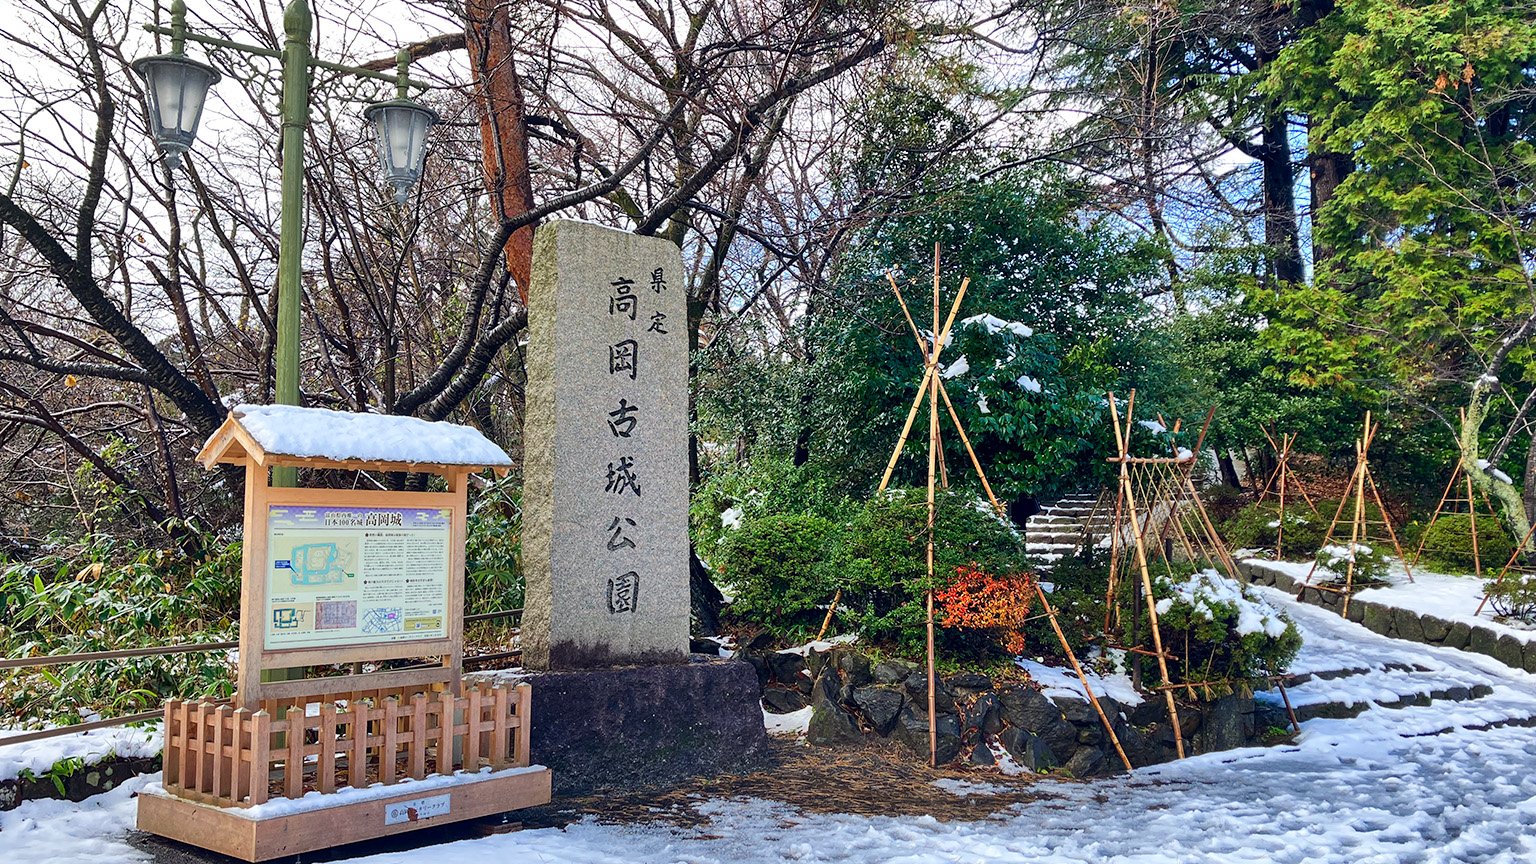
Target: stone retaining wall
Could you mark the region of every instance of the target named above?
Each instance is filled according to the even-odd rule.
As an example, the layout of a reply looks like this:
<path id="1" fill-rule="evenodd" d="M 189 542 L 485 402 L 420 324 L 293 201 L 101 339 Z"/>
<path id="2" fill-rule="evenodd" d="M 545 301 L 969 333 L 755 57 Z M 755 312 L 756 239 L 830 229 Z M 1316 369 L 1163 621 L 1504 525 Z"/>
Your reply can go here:
<path id="1" fill-rule="evenodd" d="M 936 695 L 939 763 L 997 764 L 996 747 L 1026 769 L 1040 771 L 1060 770 L 1078 777 L 1115 773 L 1124 769 L 1093 706 L 1084 698 L 1048 697 L 1028 682 L 995 682 L 986 675 L 971 673 L 943 677 Z M 876 663 L 856 650 L 840 646 L 824 653 L 744 652 L 743 658 L 757 668 L 766 710 L 782 714 L 809 707 L 813 710 L 806 738 L 813 745 L 857 744 L 876 737 L 899 741 L 925 761 L 929 754 L 926 675 L 918 665 L 888 660 Z M 1284 711 L 1244 693 L 1179 707 L 1186 753 L 1212 752 L 1256 744 L 1268 729 L 1286 725 Z M 1137 705 L 1123 705 L 1101 694 L 1098 699 L 1134 768 L 1176 759 L 1173 730 L 1161 698 L 1150 698 Z"/>
<path id="2" fill-rule="evenodd" d="M 1381 635 L 1427 644 L 1438 645 L 1487 655 L 1513 668 L 1536 673 L 1536 640 L 1526 642 L 1511 634 L 1501 634 L 1488 627 L 1449 620 L 1368 600 L 1351 598 L 1347 618 Z M 1295 595 L 1301 581 L 1262 560 L 1245 559 L 1237 562 L 1239 571 L 1254 584 L 1271 586 Z M 1307 587 L 1301 594 L 1300 601 L 1339 613 L 1343 595 Z"/>

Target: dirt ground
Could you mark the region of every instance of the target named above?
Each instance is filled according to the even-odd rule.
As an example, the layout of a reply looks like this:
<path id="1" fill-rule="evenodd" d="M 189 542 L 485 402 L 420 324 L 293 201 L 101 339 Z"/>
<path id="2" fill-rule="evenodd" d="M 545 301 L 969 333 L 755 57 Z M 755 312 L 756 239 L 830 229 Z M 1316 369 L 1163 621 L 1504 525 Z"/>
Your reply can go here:
<path id="1" fill-rule="evenodd" d="M 785 802 L 805 812 L 903 816 L 930 815 L 942 821 L 982 819 L 1020 802 L 1055 797 L 1050 788 L 1065 781 L 1024 776 L 1009 777 L 994 769 L 929 768 L 902 745 L 882 740 L 859 747 L 820 748 L 782 739 L 772 739 L 772 765 L 755 773 L 700 779 L 675 788 L 559 799 L 548 806 L 521 811 L 513 817 L 526 827 L 557 826 L 590 817 L 605 823 L 663 822 L 688 827 L 708 821 L 697 813 L 694 805 L 707 798 L 749 797 Z M 959 796 L 931 784 L 944 778 L 989 784 L 1003 789 L 994 794 Z"/>

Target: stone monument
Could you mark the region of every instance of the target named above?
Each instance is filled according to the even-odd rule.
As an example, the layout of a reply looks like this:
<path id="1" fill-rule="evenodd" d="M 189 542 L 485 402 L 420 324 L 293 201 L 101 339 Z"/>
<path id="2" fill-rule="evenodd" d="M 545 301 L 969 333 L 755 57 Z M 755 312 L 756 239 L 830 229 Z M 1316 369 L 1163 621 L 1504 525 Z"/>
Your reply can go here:
<path id="1" fill-rule="evenodd" d="M 546 222 L 536 233 L 530 288 L 525 443 L 523 565 L 527 584 L 521 641 L 525 668 L 566 670 L 684 661 L 689 647 L 688 443 L 688 360 L 685 290 L 680 251 L 673 243 L 579 221 Z"/>
<path id="2" fill-rule="evenodd" d="M 521 635 L 526 679 L 538 707 L 531 730 L 532 758 L 552 768 L 556 795 L 666 785 L 692 777 L 751 770 L 762 765 L 768 752 L 754 667 L 739 661 L 689 652 L 688 429 L 688 357 L 685 291 L 679 248 L 667 241 L 574 221 L 551 221 L 536 230 L 530 291 L 525 428 L 523 567 L 527 584 Z"/>

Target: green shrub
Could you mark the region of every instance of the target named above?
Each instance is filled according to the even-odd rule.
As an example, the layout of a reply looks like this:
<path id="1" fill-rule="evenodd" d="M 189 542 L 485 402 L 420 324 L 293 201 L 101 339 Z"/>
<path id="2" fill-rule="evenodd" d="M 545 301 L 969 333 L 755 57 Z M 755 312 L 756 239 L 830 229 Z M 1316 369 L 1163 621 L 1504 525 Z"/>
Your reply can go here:
<path id="1" fill-rule="evenodd" d="M 1152 580 L 1159 620 L 1159 632 L 1165 649 L 1178 657 L 1168 668 L 1172 683 L 1239 682 L 1256 685 L 1269 675 L 1281 673 L 1293 661 L 1303 642 L 1298 630 L 1285 614 L 1246 592 L 1238 583 L 1214 570 L 1204 570 L 1185 577 L 1158 576 Z"/>
<path id="2" fill-rule="evenodd" d="M 1510 571 L 1501 580 L 1489 579 L 1485 584 L 1484 590 L 1490 605 L 1499 616 L 1513 619 L 1529 624 L 1536 624 L 1536 574 Z"/>
<path id="3" fill-rule="evenodd" d="M 1223 483 L 1216 483 L 1206 488 L 1203 493 L 1206 510 L 1214 523 L 1220 524 L 1229 520 L 1246 505 L 1248 496 L 1246 492 Z"/>
<path id="4" fill-rule="evenodd" d="M 856 506 L 834 488 L 834 482 L 812 464 L 796 466 L 788 459 L 761 457 L 746 465 L 732 464 L 716 469 L 693 494 L 690 506 L 690 526 L 692 538 L 702 558 L 713 565 L 721 547 L 737 527 L 762 517 L 777 514 L 814 515 L 837 522 L 845 521 Z"/>
<path id="5" fill-rule="evenodd" d="M 719 580 L 734 597 L 729 610 L 736 619 L 761 625 L 777 635 L 794 639 L 814 633 L 824 613 L 819 609 L 829 603 L 840 584 L 837 562 L 842 536 L 837 524 L 817 516 L 778 514 L 751 519 L 726 537 L 714 562 Z"/>
<path id="6" fill-rule="evenodd" d="M 1351 547 L 1347 540 L 1341 543 L 1336 542 L 1323 547 L 1317 551 L 1317 576 L 1326 581 L 1341 583 L 1349 576 L 1349 563 L 1353 559 L 1352 585 L 1357 588 L 1385 582 L 1388 569 L 1387 554 L 1378 544 L 1356 543 Z"/>
<path id="7" fill-rule="evenodd" d="M 199 641 L 234 641 L 241 568 L 241 542 L 224 537 L 204 537 L 200 556 L 145 546 L 104 535 L 91 535 L 75 543 L 55 542 L 46 555 L 24 562 L 0 561 L 0 656 L 17 657 L 69 654 Z M 233 690 L 233 673 L 224 650 L 163 656 L 137 657 L 51 667 L 28 667 L 0 672 L 0 723 L 79 722 L 83 710 L 109 716 L 157 708 L 164 697 L 228 696 Z"/>
<path id="8" fill-rule="evenodd" d="M 1467 514 L 1448 514 L 1439 516 L 1423 534 L 1420 560 L 1425 567 L 1451 573 L 1470 573 L 1475 571 L 1472 543 L 1472 517 Z M 1484 516 L 1477 519 L 1478 556 L 1484 571 L 1500 569 L 1513 552 L 1514 542 L 1506 528 L 1493 516 Z"/>
<path id="9" fill-rule="evenodd" d="M 473 614 L 520 608 L 524 601 L 525 587 L 521 564 L 521 492 L 511 476 L 498 481 L 476 495 L 467 515 L 465 614 Z"/>
<path id="10" fill-rule="evenodd" d="M 936 498 L 934 582 L 930 583 L 927 574 L 926 490 L 920 489 L 889 490 L 858 510 L 847 526 L 840 567 L 847 617 L 864 638 L 912 650 L 925 643 L 925 593 L 929 588 L 942 589 L 960 566 L 974 565 L 996 575 L 1027 571 L 1021 535 L 972 494 L 942 489 Z"/>
<path id="11" fill-rule="evenodd" d="M 1108 583 L 1108 564 L 1090 565 L 1079 558 L 1068 557 L 1055 562 L 1049 573 L 1042 574 L 1041 580 L 1050 584 L 1049 599 L 1057 614 L 1057 621 L 1078 659 L 1084 658 L 1088 649 L 1097 644 L 1101 636 L 1105 619 L 1105 599 Z M 1026 638 L 1031 654 L 1064 661 L 1065 655 L 1048 618 L 1036 617 L 1026 625 Z"/>
<path id="12" fill-rule="evenodd" d="M 1223 538 L 1230 548 L 1274 549 L 1280 536 L 1280 517 L 1278 503 L 1272 500 L 1249 505 L 1236 512 L 1222 528 Z M 1284 559 L 1303 560 L 1312 558 L 1324 540 L 1329 516 L 1313 512 L 1302 502 L 1288 502 L 1285 514 L 1282 551 Z"/>

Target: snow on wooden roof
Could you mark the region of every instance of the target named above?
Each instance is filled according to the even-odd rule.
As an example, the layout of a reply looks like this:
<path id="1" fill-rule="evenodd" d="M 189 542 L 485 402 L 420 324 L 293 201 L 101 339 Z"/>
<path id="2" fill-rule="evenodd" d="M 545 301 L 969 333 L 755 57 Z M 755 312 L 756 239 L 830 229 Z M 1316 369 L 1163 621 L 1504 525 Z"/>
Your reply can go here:
<path id="1" fill-rule="evenodd" d="M 436 466 L 507 468 L 513 463 L 507 454 L 475 428 L 451 423 L 426 421 L 415 417 L 337 411 L 284 405 L 241 405 L 234 407 L 226 420 L 204 445 L 197 458 L 206 468 L 218 463 L 241 463 L 248 459 L 261 465 L 292 464 L 347 468 L 409 469 Z"/>

